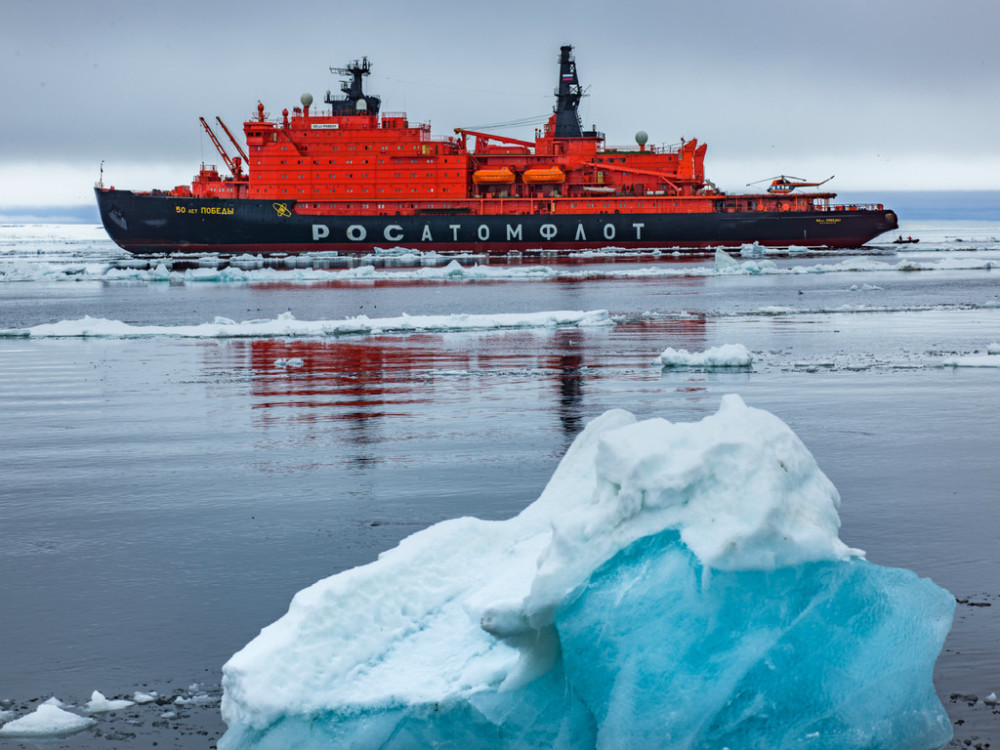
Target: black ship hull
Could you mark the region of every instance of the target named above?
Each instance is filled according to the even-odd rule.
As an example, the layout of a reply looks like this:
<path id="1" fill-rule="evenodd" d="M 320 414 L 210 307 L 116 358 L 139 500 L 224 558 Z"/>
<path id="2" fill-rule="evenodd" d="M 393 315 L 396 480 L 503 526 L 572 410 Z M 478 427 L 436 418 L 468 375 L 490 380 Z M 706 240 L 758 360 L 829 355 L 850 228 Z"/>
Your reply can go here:
<path id="1" fill-rule="evenodd" d="M 495 254 L 536 250 L 556 252 L 606 248 L 676 250 L 701 253 L 714 248 L 735 248 L 754 242 L 768 247 L 857 248 L 880 234 L 898 228 L 896 215 L 892 210 L 844 207 L 840 210 L 717 212 L 713 213 L 529 214 L 486 215 L 438 211 L 412 215 L 312 215 L 295 213 L 295 201 L 183 198 L 96 188 L 97 200 L 104 228 L 116 244 L 135 255 L 207 253 L 222 255 L 334 252 L 350 255 L 366 254 L 380 248 L 402 248 L 443 253 L 469 252 Z"/>

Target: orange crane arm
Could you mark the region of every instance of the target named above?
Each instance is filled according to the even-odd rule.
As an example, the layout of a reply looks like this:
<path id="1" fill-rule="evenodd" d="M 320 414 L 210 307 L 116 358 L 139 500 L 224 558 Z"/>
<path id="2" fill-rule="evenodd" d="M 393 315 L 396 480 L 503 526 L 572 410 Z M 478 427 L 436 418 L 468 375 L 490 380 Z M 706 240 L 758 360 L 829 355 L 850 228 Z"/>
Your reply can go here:
<path id="1" fill-rule="evenodd" d="M 228 128 L 219 116 L 215 116 L 217 121 L 227 135 L 245 163 L 250 164 L 247 155 Z"/>
<path id="2" fill-rule="evenodd" d="M 502 136 L 493 135 L 485 133 L 468 130 L 461 128 L 456 128 L 454 132 L 461 135 L 463 138 L 468 135 L 474 136 L 478 139 L 494 140 L 503 143 L 528 147 L 532 149 L 535 145 L 534 143 L 518 139 Z"/>
<path id="3" fill-rule="evenodd" d="M 589 166 L 597 168 L 599 170 L 603 170 L 637 174 L 652 176 L 659 178 L 676 190 L 680 191 L 679 187 L 662 173 L 657 171 L 634 168 L 613 166 L 608 164 L 591 162 L 585 162 L 583 166 Z"/>
<path id="4" fill-rule="evenodd" d="M 212 141 L 223 160 L 235 178 L 239 175 L 240 169 L 233 161 L 226 152 L 214 133 L 203 117 L 199 117 L 200 122 Z"/>

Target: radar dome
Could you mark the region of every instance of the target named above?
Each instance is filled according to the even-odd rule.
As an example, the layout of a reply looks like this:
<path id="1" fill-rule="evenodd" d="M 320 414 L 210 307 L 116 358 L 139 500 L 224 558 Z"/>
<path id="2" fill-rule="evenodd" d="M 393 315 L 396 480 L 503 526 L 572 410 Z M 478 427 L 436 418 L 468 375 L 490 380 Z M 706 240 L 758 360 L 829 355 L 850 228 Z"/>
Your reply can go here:
<path id="1" fill-rule="evenodd" d="M 365 99 L 362 98 L 357 100 L 356 105 L 356 111 L 365 111 L 369 108 Z"/>
<path id="2" fill-rule="evenodd" d="M 309 93 L 303 93 L 300 98 L 302 105 L 307 108 L 313 103 L 313 96 Z"/>
<path id="3" fill-rule="evenodd" d="M 635 140 L 638 145 L 643 146 L 647 143 L 648 139 L 648 135 L 645 131 L 639 130 L 635 135 Z"/>

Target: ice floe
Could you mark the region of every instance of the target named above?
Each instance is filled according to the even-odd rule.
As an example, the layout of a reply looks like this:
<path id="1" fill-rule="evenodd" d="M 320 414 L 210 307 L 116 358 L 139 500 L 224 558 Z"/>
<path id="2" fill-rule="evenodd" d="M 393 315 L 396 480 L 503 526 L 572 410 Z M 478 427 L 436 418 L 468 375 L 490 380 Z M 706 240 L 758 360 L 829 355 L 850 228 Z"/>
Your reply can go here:
<path id="1" fill-rule="evenodd" d="M 88 317 L 19 329 L 0 330 L 1 337 L 61 338 L 72 337 L 137 338 L 158 337 L 197 338 L 242 338 L 313 337 L 381 333 L 405 333 L 423 331 L 450 331 L 528 328 L 550 328 L 572 326 L 608 326 L 614 324 L 606 310 L 589 311 L 557 311 L 526 313 L 428 315 L 403 315 L 391 318 L 370 318 L 364 315 L 348 319 L 311 321 L 297 320 L 291 312 L 286 312 L 273 319 L 261 319 L 238 322 L 218 316 L 213 322 L 194 325 L 132 325 L 121 321 Z"/>
<path id="2" fill-rule="evenodd" d="M 88 728 L 96 723 L 92 718 L 84 717 L 66 710 L 50 703 L 43 703 L 38 706 L 35 711 L 22 717 L 9 722 L 0 727 L 0 737 L 21 738 L 36 738 L 59 737 L 70 735 Z"/>

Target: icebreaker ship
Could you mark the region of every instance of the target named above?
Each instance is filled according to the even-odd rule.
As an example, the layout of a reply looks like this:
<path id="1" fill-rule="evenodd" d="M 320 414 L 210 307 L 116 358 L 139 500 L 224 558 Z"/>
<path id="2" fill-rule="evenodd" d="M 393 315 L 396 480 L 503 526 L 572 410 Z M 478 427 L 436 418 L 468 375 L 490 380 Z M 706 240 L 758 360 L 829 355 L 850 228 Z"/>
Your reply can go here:
<path id="1" fill-rule="evenodd" d="M 502 522 L 460 517 L 417 532 L 371 564 L 323 580 L 296 594 L 288 613 L 231 658 L 224 668 L 222 715 L 229 726 L 219 748 L 567 748 L 713 748 L 932 749 L 949 742 L 952 726 L 932 686 L 932 669 L 951 624 L 955 603 L 951 594 L 909 571 L 876 566 L 839 540 L 838 493 L 797 436 L 778 418 L 727 395 L 716 413 L 694 423 L 645 420 L 616 409 L 596 418 L 575 440 L 539 499 L 514 518 Z"/>

